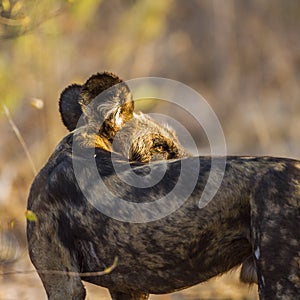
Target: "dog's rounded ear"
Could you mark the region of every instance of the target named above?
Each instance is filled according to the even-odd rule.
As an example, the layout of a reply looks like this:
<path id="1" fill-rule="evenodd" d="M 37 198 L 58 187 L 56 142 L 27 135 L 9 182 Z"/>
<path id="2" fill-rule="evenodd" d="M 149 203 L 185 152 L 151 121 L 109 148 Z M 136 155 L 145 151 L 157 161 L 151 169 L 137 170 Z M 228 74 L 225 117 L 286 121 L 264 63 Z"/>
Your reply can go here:
<path id="1" fill-rule="evenodd" d="M 100 131 L 109 138 L 113 138 L 116 132 L 128 121 L 133 117 L 134 104 L 130 90 L 126 83 L 117 76 L 108 72 L 103 72 L 91 76 L 81 88 L 80 99 L 81 108 L 89 124 L 97 126 Z"/>
<path id="2" fill-rule="evenodd" d="M 61 94 L 59 101 L 59 109 L 61 116 L 63 122 L 69 131 L 73 131 L 76 127 L 79 119 L 82 114 L 82 111 L 81 106 L 79 102 L 79 98 L 81 89 L 81 85 L 75 84 L 73 84 L 64 89 L 64 90 Z"/>

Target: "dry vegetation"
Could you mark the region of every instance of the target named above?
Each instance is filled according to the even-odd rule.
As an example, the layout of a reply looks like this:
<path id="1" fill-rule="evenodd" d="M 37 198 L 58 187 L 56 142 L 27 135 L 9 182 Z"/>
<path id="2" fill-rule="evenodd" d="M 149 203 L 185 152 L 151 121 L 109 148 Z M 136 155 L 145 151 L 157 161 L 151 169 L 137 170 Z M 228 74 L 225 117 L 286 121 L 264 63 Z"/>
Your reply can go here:
<path id="1" fill-rule="evenodd" d="M 0 102 L 8 107 L 15 122 L 26 142 L 37 170 L 42 166 L 56 144 L 66 132 L 59 118 L 57 102 L 60 91 L 71 82 L 81 82 L 94 72 L 105 70 L 114 71 L 125 79 L 148 76 L 166 77 L 180 81 L 199 91 L 209 102 L 220 119 L 225 133 L 229 153 L 287 156 L 299 158 L 300 115 L 300 2 L 296 0 L 283 1 L 193 0 L 188 1 L 174 0 L 155 1 L 145 0 L 78 1 L 74 0 L 1 0 L 0 5 Z M 27 258 L 25 236 L 25 213 L 28 190 L 33 178 L 32 168 L 5 114 L 0 113 L 1 138 L 0 143 L 0 272 L 34 269 Z M 173 295 L 153 296 L 152 299 L 256 299 L 256 289 L 240 284 L 237 279 L 237 273 L 233 273 Z M 0 276 L 0 299 L 46 299 L 37 274 L 20 274 Z M 185 118 L 180 119 L 180 112 L 171 110 L 178 120 L 190 129 L 201 148 L 206 149 L 206 139 L 197 133 L 197 128 Z M 103 289 L 89 285 L 89 299 L 106 299 L 108 293 Z M 155 107 L 161 113 L 160 107 Z"/>

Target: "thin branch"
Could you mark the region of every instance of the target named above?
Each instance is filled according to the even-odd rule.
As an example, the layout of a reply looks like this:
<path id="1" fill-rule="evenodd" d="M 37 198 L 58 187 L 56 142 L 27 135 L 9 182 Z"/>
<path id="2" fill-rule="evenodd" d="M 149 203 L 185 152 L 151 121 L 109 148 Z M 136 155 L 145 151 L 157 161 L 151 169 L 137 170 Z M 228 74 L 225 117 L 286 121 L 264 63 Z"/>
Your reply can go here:
<path id="1" fill-rule="evenodd" d="M 0 16 L 0 25 L 5 25 L 11 27 L 20 26 L 24 27 L 19 32 L 15 32 L 11 34 L 4 33 L 2 37 L 0 34 L 0 40 L 3 39 L 1 40 L 9 39 L 21 36 L 31 32 L 42 24 L 51 19 L 56 17 L 61 14 L 64 10 L 66 6 L 67 5 L 64 5 L 59 8 L 51 13 L 43 14 L 39 17 L 39 19 L 34 22 L 32 22 L 29 16 L 26 16 L 20 19 L 21 20 L 16 19 L 6 18 L 2 16 Z"/>
<path id="2" fill-rule="evenodd" d="M 105 268 L 103 271 L 93 272 L 72 272 L 68 271 L 50 270 L 38 270 L 39 275 L 40 274 L 61 275 L 75 276 L 86 277 L 100 276 L 111 273 L 117 266 L 118 262 L 118 257 L 115 257 L 113 264 L 109 267 Z M 38 272 L 35 270 L 31 270 L 25 271 L 12 271 L 1 273 L 0 272 L 0 276 L 5 276 L 23 274 L 21 275 L 28 274 L 32 274 Z"/>
<path id="3" fill-rule="evenodd" d="M 2 104 L 4 111 L 5 114 L 12 128 L 20 143 L 23 149 L 24 150 L 28 160 L 29 160 L 34 176 L 38 175 L 37 174 L 37 171 L 32 158 L 30 154 L 27 146 L 18 128 L 12 119 L 9 110 L 5 104 Z"/>

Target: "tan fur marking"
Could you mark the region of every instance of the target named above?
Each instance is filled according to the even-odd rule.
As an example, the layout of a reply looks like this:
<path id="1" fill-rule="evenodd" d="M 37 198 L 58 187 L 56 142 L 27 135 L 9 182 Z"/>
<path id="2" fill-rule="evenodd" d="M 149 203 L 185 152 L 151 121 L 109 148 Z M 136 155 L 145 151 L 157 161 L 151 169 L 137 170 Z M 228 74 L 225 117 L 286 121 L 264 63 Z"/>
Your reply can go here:
<path id="1" fill-rule="evenodd" d="M 284 163 L 277 163 L 274 168 L 274 170 L 279 171 L 284 171 L 286 167 L 286 164 Z"/>
<path id="2" fill-rule="evenodd" d="M 300 169 L 300 163 L 299 162 L 295 162 L 297 163 L 294 163 L 294 167 L 297 167 L 295 168 Z"/>
<path id="3" fill-rule="evenodd" d="M 109 151 L 113 150 L 111 148 L 111 144 L 108 140 L 97 135 L 96 134 L 95 140 L 94 147 L 103 149 Z"/>

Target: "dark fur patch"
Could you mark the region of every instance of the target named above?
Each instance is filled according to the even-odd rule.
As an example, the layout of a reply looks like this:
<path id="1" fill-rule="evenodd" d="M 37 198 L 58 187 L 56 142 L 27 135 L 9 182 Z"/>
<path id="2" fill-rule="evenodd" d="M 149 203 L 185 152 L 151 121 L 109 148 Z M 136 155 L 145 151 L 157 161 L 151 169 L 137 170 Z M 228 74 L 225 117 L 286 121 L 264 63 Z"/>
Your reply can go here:
<path id="1" fill-rule="evenodd" d="M 76 127 L 80 117 L 82 113 L 81 106 L 78 101 L 80 95 L 81 89 L 81 85 L 76 84 L 72 84 L 72 85 L 67 87 L 62 93 L 60 97 L 59 104 L 59 109 L 64 125 L 66 126 L 69 131 L 73 131 Z"/>

